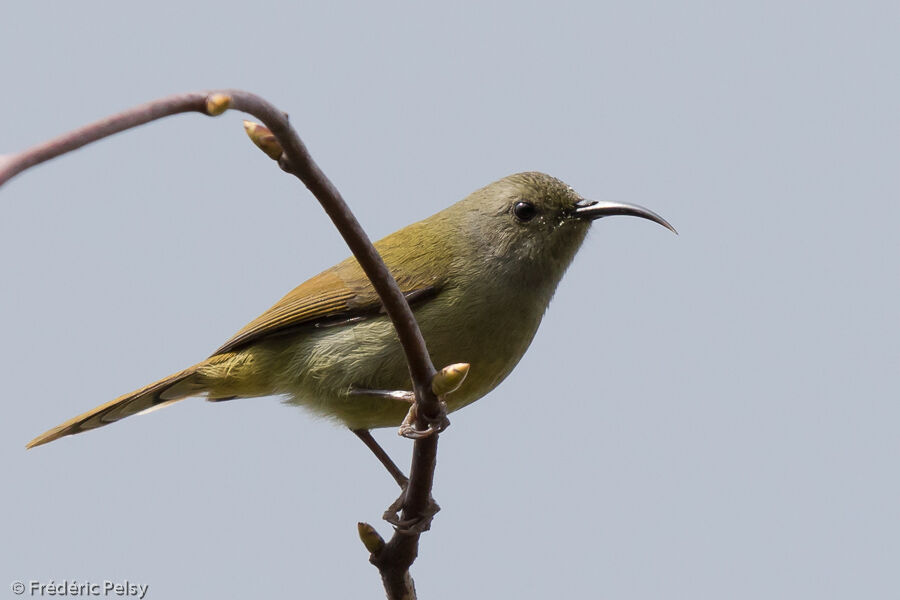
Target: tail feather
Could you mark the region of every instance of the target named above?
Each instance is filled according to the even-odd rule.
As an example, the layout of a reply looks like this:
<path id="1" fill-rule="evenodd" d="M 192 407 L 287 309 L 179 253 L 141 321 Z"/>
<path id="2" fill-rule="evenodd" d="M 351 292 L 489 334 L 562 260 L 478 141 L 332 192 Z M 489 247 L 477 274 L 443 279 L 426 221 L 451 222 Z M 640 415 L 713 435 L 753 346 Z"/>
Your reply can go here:
<path id="1" fill-rule="evenodd" d="M 56 427 L 38 436 L 28 443 L 26 447 L 31 448 L 45 444 L 65 436 L 76 434 L 112 423 L 129 416 L 148 411 L 185 398 L 203 393 L 205 387 L 194 376 L 198 374 L 198 369 L 205 364 L 200 363 L 189 368 L 151 384 L 131 393 L 122 396 L 75 417 Z"/>

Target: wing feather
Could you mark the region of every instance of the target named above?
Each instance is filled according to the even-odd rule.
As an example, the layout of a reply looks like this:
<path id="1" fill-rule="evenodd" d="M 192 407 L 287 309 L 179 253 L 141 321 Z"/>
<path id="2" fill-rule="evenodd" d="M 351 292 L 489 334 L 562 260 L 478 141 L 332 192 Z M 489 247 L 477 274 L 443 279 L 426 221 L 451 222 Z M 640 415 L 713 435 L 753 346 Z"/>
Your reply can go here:
<path id="1" fill-rule="evenodd" d="M 213 356 L 236 350 L 265 338 L 289 334 L 302 327 L 332 325 L 355 321 L 379 315 L 383 310 L 381 302 L 368 279 L 355 259 L 351 258 L 331 268 L 308 280 L 290 292 L 269 309 L 244 327 L 215 352 Z M 440 286 L 433 278 L 410 276 L 398 280 L 401 289 L 411 304 L 424 302 L 438 294 Z"/>

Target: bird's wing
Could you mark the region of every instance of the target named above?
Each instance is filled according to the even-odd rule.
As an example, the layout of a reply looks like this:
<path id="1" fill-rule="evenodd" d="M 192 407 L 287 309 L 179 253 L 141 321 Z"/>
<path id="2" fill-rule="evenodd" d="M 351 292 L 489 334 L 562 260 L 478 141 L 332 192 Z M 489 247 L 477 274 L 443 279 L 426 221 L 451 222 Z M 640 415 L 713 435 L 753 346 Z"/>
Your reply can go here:
<path id="1" fill-rule="evenodd" d="M 367 277 L 354 259 L 349 259 L 308 280 L 290 292 L 268 310 L 245 326 L 213 354 L 213 356 L 236 350 L 265 338 L 290 334 L 303 327 L 331 327 L 357 321 L 383 313 L 382 304 Z M 440 291 L 441 283 L 433 277 L 427 278 L 411 273 L 404 277 L 397 277 L 401 290 L 411 305 L 424 302 L 432 298 Z"/>

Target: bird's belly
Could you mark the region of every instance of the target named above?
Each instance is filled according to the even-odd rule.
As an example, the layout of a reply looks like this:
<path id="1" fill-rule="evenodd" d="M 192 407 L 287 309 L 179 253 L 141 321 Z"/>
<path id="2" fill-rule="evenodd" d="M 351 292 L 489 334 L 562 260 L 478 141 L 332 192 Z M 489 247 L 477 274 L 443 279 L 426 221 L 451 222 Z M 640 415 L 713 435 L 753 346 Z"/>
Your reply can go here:
<path id="1" fill-rule="evenodd" d="M 307 407 L 320 416 L 335 419 L 354 429 L 398 426 L 409 409 L 407 402 L 358 392 L 362 390 L 411 390 L 411 384 L 407 364 L 392 324 L 384 316 L 349 325 L 312 331 L 290 342 L 287 350 L 290 360 L 276 384 L 279 393 L 287 395 L 289 402 Z M 520 311 L 513 315 L 507 310 L 499 310 L 494 314 L 472 314 L 471 310 L 461 312 L 433 301 L 415 312 L 436 368 L 459 362 L 470 363 L 470 372 L 462 386 L 446 398 L 449 411 L 456 410 L 482 397 L 499 384 L 518 362 L 533 337 L 540 319 L 540 312 L 532 325 L 523 326 Z"/>

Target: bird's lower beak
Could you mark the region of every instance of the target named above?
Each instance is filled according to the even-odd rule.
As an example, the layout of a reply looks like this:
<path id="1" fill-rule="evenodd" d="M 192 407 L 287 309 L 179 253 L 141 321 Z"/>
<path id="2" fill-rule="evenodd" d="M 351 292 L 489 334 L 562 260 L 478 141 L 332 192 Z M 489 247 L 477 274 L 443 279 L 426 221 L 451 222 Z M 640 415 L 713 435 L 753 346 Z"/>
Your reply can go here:
<path id="1" fill-rule="evenodd" d="M 635 216 L 653 221 L 663 226 L 677 234 L 675 228 L 659 215 L 653 211 L 637 205 L 614 202 L 595 201 L 583 200 L 576 204 L 574 215 L 578 217 L 590 220 L 594 220 L 603 217 L 618 215 L 622 215 Z"/>

